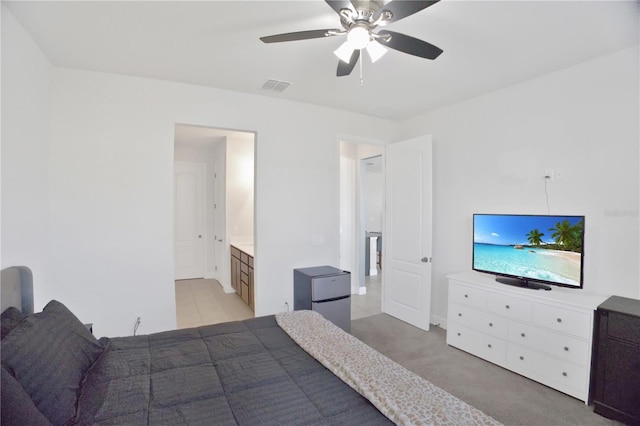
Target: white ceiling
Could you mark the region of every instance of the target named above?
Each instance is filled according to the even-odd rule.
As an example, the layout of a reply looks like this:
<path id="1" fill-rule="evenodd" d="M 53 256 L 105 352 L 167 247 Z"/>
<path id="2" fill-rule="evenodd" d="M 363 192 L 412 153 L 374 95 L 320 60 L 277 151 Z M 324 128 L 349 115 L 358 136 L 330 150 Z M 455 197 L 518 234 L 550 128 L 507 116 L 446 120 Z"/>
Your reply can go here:
<path id="1" fill-rule="evenodd" d="M 349 77 L 335 77 L 337 59 L 332 53 L 344 40 L 338 37 L 281 43 L 263 44 L 259 36 L 313 29 L 340 28 L 338 16 L 323 0 L 275 1 L 237 1 L 104 1 L 4 1 L 8 8 L 31 35 L 52 63 L 57 66 L 175 81 L 289 99 L 398 120 L 407 118 L 429 109 L 449 104 L 495 90 L 634 45 L 638 43 L 639 7 L 636 0 L 574 1 L 528 1 L 444 0 L 386 28 L 428 41 L 445 50 L 434 62 L 392 50 L 374 65 L 366 57 L 363 63 L 364 87 L 360 86 L 358 66 Z M 266 79 L 284 80 L 293 84 L 283 93 L 266 92 L 260 89 Z"/>

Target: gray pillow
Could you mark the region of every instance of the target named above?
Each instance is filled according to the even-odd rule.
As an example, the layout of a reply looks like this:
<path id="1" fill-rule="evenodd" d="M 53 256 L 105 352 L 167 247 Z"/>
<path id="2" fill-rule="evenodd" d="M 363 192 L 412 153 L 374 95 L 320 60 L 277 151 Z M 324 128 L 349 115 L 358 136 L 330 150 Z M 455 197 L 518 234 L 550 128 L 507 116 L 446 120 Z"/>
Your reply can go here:
<path id="1" fill-rule="evenodd" d="M 14 307 L 10 307 L 0 314 L 1 335 L 0 339 L 3 339 L 27 316 L 27 314 L 23 314 L 20 310 Z"/>
<path id="2" fill-rule="evenodd" d="M 8 371 L 3 367 L 1 373 L 1 399 L 0 424 L 7 425 L 51 426 L 51 422 L 40 412 L 23 388 Z"/>
<path id="3" fill-rule="evenodd" d="M 55 425 L 67 423 L 75 414 L 78 395 L 85 373 L 101 354 L 104 348 L 73 314 L 60 302 L 52 300 L 41 313 L 27 316 L 2 341 L 2 365 L 22 386 L 39 410 Z"/>

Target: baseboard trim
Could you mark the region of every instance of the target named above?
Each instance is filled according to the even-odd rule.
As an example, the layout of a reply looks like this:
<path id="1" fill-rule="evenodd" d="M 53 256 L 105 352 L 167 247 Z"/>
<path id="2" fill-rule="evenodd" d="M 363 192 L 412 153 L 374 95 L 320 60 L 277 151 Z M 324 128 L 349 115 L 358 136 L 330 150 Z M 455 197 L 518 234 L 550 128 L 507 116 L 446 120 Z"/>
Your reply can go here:
<path id="1" fill-rule="evenodd" d="M 441 317 L 436 315 L 431 315 L 430 318 L 430 323 L 446 330 L 447 328 L 447 320 L 445 317 Z"/>

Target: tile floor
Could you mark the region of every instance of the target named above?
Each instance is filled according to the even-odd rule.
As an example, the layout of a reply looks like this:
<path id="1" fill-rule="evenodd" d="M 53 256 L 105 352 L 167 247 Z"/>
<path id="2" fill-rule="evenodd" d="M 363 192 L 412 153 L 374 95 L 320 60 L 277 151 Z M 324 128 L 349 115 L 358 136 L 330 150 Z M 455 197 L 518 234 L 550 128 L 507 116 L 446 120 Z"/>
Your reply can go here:
<path id="1" fill-rule="evenodd" d="M 225 294 L 217 280 L 209 279 L 192 279 L 175 281 L 177 324 L 178 328 L 186 328 L 250 318 L 254 316 L 253 312 L 235 293 Z M 367 295 L 352 295 L 351 312 L 351 320 L 367 317 L 381 313 L 380 305 L 381 289 L 381 278 L 378 276 L 366 277 Z"/>
<path id="2" fill-rule="evenodd" d="M 248 319 L 254 316 L 253 311 L 234 293 L 225 293 L 217 280 L 209 279 L 175 280 L 177 323 L 178 328 L 186 328 L 231 321 Z"/>

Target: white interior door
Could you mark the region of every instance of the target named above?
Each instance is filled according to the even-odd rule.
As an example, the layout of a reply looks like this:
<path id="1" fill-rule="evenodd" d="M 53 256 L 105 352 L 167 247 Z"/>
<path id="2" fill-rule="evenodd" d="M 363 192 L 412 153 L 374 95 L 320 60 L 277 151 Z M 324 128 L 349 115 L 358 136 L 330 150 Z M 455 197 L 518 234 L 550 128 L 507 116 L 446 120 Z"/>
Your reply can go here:
<path id="1" fill-rule="evenodd" d="M 205 260 L 204 230 L 205 206 L 206 164 L 196 163 L 174 162 L 174 253 L 175 279 L 204 278 Z"/>
<path id="2" fill-rule="evenodd" d="M 390 144 L 386 147 L 385 186 L 385 226 L 383 234 L 383 291 L 382 310 L 388 314 L 422 329 L 429 330 L 431 287 L 432 196 L 432 159 L 431 136 L 423 136 L 413 139 Z"/>

